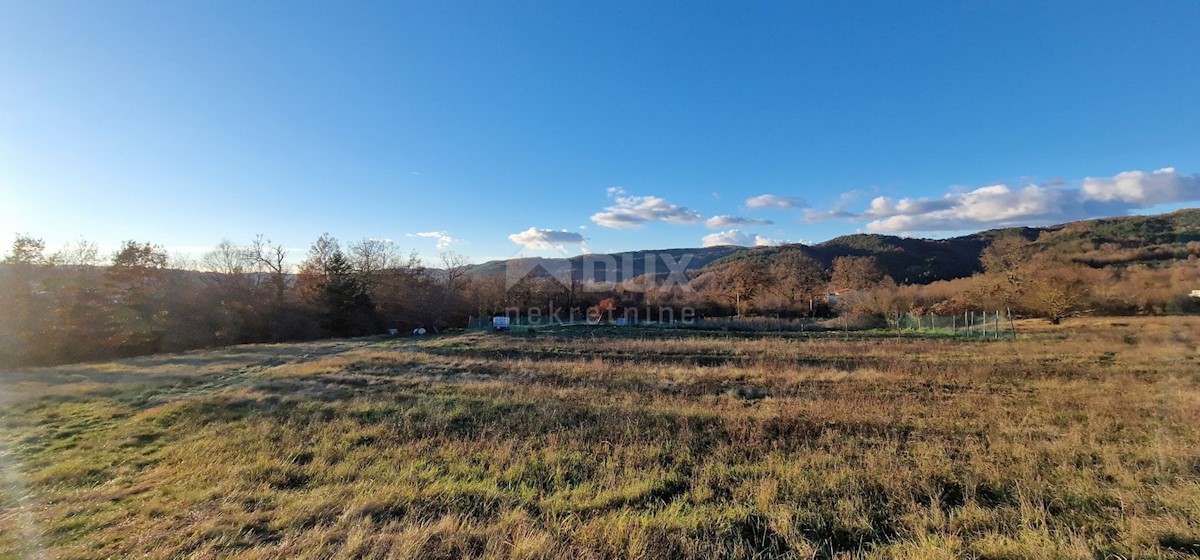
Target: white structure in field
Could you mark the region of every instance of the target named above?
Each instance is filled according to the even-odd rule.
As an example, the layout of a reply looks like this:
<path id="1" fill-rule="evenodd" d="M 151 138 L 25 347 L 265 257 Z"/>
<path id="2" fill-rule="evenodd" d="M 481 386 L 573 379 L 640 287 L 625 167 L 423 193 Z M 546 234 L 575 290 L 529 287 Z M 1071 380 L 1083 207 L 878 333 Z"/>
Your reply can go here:
<path id="1" fill-rule="evenodd" d="M 1196 289 L 1191 291 L 1189 295 L 1193 298 L 1200 298 L 1200 289 Z"/>

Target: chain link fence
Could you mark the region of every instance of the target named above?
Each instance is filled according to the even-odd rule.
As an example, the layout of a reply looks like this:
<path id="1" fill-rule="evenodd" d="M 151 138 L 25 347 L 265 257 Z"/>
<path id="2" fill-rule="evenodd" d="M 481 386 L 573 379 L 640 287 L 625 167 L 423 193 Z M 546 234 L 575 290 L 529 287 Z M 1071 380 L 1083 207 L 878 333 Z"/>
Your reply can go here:
<path id="1" fill-rule="evenodd" d="M 885 315 L 889 328 L 899 331 L 907 331 L 937 333 L 956 336 L 990 338 L 1015 338 L 1016 334 L 1015 322 L 1010 312 L 997 310 L 977 312 L 971 311 L 952 315 L 899 313 Z"/>
<path id="2" fill-rule="evenodd" d="M 888 313 L 883 316 L 846 316 L 830 318 L 730 317 L 706 317 L 684 320 L 650 321 L 616 317 L 590 321 L 582 317 L 567 321 L 545 316 L 508 315 L 508 330 L 521 331 L 546 327 L 603 326 L 656 328 L 692 328 L 704 330 L 722 330 L 764 332 L 821 332 L 834 331 L 914 333 L 987 339 L 1015 338 L 1016 330 L 1012 315 L 1006 311 L 968 312 L 953 315 L 939 314 Z M 468 330 L 493 330 L 493 316 L 469 317 Z"/>

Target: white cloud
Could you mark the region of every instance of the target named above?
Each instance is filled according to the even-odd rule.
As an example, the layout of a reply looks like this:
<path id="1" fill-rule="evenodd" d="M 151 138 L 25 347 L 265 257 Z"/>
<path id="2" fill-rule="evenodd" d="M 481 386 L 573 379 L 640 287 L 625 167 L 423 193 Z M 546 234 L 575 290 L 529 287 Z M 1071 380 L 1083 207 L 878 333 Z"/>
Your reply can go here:
<path id="1" fill-rule="evenodd" d="M 806 206 L 805 202 L 801 198 L 788 196 L 780 196 L 772 194 L 763 194 L 747 199 L 745 205 L 749 208 L 766 208 L 787 209 L 802 208 Z"/>
<path id="2" fill-rule="evenodd" d="M 725 215 L 718 215 L 710 218 L 705 221 L 705 226 L 710 229 L 719 229 L 732 226 L 745 225 L 770 225 L 774 223 L 770 220 L 745 218 Z"/>
<path id="3" fill-rule="evenodd" d="M 702 238 L 702 247 L 710 247 L 727 245 L 748 246 L 773 246 L 785 243 L 785 241 L 772 239 L 755 234 L 740 231 L 736 229 L 720 232 L 707 235 Z"/>
<path id="4" fill-rule="evenodd" d="M 789 242 L 785 240 L 768 238 L 760 235 L 755 235 L 754 242 L 754 246 L 775 246 L 782 245 Z"/>
<path id="5" fill-rule="evenodd" d="M 1186 176 L 1169 167 L 1152 172 L 1126 171 L 1109 178 L 1088 178 L 1074 182 L 1055 180 L 1018 188 L 1003 184 L 995 184 L 968 191 L 952 191 L 939 198 L 902 198 L 898 200 L 883 196 L 874 198 L 860 214 L 844 210 L 845 195 L 833 209 L 826 211 L 806 210 L 805 217 L 809 221 L 842 219 L 867 221 L 866 232 L 899 233 L 966 230 L 1027 225 L 1043 225 L 1080 219 L 1119 215 L 1158 204 L 1200 201 L 1200 175 Z"/>
<path id="6" fill-rule="evenodd" d="M 554 250 L 562 253 L 566 253 L 565 244 L 583 244 L 586 240 L 581 234 L 564 230 L 539 229 L 532 227 L 525 231 L 509 235 L 508 239 L 517 244 L 530 249 L 541 250 Z"/>
<path id="7" fill-rule="evenodd" d="M 435 239 L 436 241 L 436 248 L 440 250 L 447 249 L 454 243 L 461 241 L 452 237 L 445 231 L 433 231 L 431 232 L 426 232 L 410 233 L 406 234 L 406 237 L 426 238 Z"/>
<path id="8" fill-rule="evenodd" d="M 900 215 L 910 216 L 948 209 L 954 206 L 955 202 L 952 195 L 947 195 L 942 199 L 910 199 L 906 198 L 894 201 L 888 197 L 877 197 L 871 201 L 869 207 L 863 215 L 868 217 L 883 218 Z"/>
<path id="9" fill-rule="evenodd" d="M 687 208 L 670 203 L 664 199 L 654 196 L 646 196 L 628 195 L 625 190 L 619 187 L 610 187 L 607 192 L 614 200 L 615 204 L 605 208 L 605 211 L 594 214 L 590 219 L 600 226 L 617 229 L 628 229 L 635 228 L 647 222 L 663 222 L 675 224 L 693 224 L 703 219 L 700 214 Z"/>
<path id="10" fill-rule="evenodd" d="M 1140 171 L 1129 171 L 1120 173 L 1110 178 L 1085 178 L 1081 190 L 1084 200 L 1106 201 L 1118 201 L 1134 205 L 1145 206 L 1173 202 L 1182 202 L 1200 199 L 1200 174 L 1184 176 L 1171 166 L 1148 173 Z"/>
<path id="11" fill-rule="evenodd" d="M 1000 184 L 982 187 L 965 193 L 952 193 L 939 200 L 920 199 L 916 200 L 905 199 L 893 205 L 888 201 L 875 199 L 865 216 L 879 218 L 867 224 L 866 229 L 870 232 L 950 231 L 983 227 L 1017 225 L 1043 221 L 1064 214 L 1061 204 L 1064 198 L 1064 190 L 1034 185 L 1016 189 Z"/>

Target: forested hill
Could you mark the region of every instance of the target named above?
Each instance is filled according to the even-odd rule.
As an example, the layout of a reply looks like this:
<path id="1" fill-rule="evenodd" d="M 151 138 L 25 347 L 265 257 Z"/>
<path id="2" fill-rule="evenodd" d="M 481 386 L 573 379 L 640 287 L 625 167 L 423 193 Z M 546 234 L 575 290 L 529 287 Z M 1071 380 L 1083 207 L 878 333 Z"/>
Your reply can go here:
<path id="1" fill-rule="evenodd" d="M 989 230 L 969 235 L 944 239 L 923 239 L 874 234 L 857 234 L 844 236 L 811 246 L 795 244 L 773 247 L 748 248 L 728 257 L 713 262 L 708 266 L 718 266 L 743 258 L 769 258 L 780 253 L 799 251 L 829 267 L 834 259 L 841 256 L 874 256 L 888 274 L 900 283 L 920 284 L 969 276 L 981 270 L 979 254 L 996 239 L 1011 235 L 1019 235 L 1031 240 L 1040 251 L 1052 252 L 1070 260 L 1095 267 L 1140 264 L 1154 265 L 1167 261 L 1187 258 L 1200 242 L 1200 209 L 1186 209 L 1163 215 L 1121 217 L 1079 221 L 1044 227 L 1020 227 Z"/>
<path id="2" fill-rule="evenodd" d="M 775 247 L 744 247 L 728 246 L 688 249 L 651 250 L 614 254 L 619 280 L 625 280 L 644 274 L 644 255 L 652 253 L 668 253 L 678 260 L 681 255 L 690 253 L 694 257 L 686 264 L 689 271 L 721 266 L 732 261 L 747 258 L 769 259 L 775 255 L 797 250 L 831 268 L 834 258 L 844 256 L 871 256 L 877 258 L 886 272 L 898 282 L 920 284 L 969 276 L 980 270 L 979 254 L 995 239 L 1009 235 L 1020 235 L 1032 241 L 1040 250 L 1055 252 L 1071 260 L 1095 267 L 1140 264 L 1152 265 L 1188 257 L 1190 243 L 1200 243 L 1200 209 L 1186 209 L 1163 215 L 1121 217 L 1079 221 L 1050 226 L 994 229 L 968 235 L 944 239 L 924 239 L 875 234 L 856 234 L 839 237 L 814 245 L 791 244 Z M 503 275 L 511 261 L 492 261 L 472 268 L 472 274 L 477 277 Z M 627 270 L 622 266 L 630 260 L 626 257 L 632 257 L 633 269 Z M 573 257 L 573 263 L 576 267 L 583 257 Z M 537 258 L 521 263 L 527 266 Z"/>

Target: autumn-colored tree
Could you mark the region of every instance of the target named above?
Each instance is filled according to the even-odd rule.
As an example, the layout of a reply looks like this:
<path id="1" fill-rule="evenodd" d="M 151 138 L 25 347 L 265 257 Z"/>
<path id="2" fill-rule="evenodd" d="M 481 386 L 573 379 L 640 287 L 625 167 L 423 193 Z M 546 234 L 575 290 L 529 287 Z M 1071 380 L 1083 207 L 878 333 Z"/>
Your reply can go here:
<path id="1" fill-rule="evenodd" d="M 1046 260 L 1036 261 L 1024 267 L 1027 272 L 1022 282 L 1020 307 L 1048 320 L 1053 324 L 1058 324 L 1065 318 L 1087 313 L 1092 295 L 1092 286 L 1083 273 L 1080 267 Z"/>
<path id="2" fill-rule="evenodd" d="M 303 300 L 312 301 L 320 297 L 319 286 L 327 281 L 327 275 L 330 269 L 329 265 L 334 253 L 340 253 L 340 246 L 337 240 L 325 232 L 311 246 L 304 261 L 300 265 L 296 279 L 296 289 Z"/>
<path id="3" fill-rule="evenodd" d="M 602 300 L 588 310 L 588 319 L 594 322 L 603 321 L 610 317 L 617 307 L 617 299 L 609 297 Z"/>
<path id="4" fill-rule="evenodd" d="M 834 258 L 830 286 L 835 290 L 866 290 L 874 287 L 884 280 L 885 273 L 875 257 L 846 256 Z"/>
<path id="5" fill-rule="evenodd" d="M 1092 302 L 1094 282 L 1088 278 L 1085 270 L 1080 265 L 1059 261 L 1051 253 L 1038 253 L 1032 243 L 1023 237 L 1014 235 L 998 239 L 981 253 L 981 261 L 991 294 L 998 302 L 1022 312 L 1047 319 L 1054 324 L 1058 324 L 1065 318 L 1085 313 Z"/>
<path id="6" fill-rule="evenodd" d="M 798 251 L 791 251 L 782 254 L 775 258 L 771 264 L 771 270 L 773 277 L 773 289 L 784 299 L 788 308 L 794 311 L 799 303 L 807 302 L 806 308 L 810 310 L 813 299 L 817 294 L 823 294 L 827 280 L 823 267 L 814 259 Z"/>
<path id="7" fill-rule="evenodd" d="M 980 259 L 985 275 L 992 280 L 991 289 L 992 295 L 1006 305 L 1016 305 L 1021 297 L 1025 280 L 1029 273 L 1030 266 L 1034 259 L 1034 249 L 1028 239 L 1018 235 L 1009 235 L 996 240 L 982 251 Z"/>
<path id="8" fill-rule="evenodd" d="M 718 279 L 718 287 L 734 306 L 736 316 L 742 316 L 753 297 L 770 284 L 772 278 L 770 270 L 765 263 L 756 259 L 741 259 L 727 266 L 722 270 Z"/>

